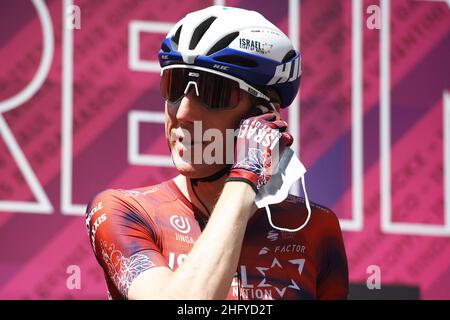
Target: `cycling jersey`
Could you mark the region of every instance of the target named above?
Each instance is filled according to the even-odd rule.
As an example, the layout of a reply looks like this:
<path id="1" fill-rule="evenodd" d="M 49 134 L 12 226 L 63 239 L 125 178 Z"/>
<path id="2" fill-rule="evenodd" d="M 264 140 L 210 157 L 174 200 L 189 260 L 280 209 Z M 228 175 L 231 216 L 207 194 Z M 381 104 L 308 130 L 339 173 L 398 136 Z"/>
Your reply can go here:
<path id="1" fill-rule="evenodd" d="M 169 180 L 158 185 L 130 190 L 105 190 L 92 199 L 88 205 L 86 213 L 86 224 L 93 251 L 104 272 L 111 299 L 126 299 L 130 285 L 141 272 L 157 266 L 165 266 L 175 271 L 187 256 L 206 225 L 208 217 L 189 202 L 173 181 Z M 293 233 L 275 230 L 270 226 L 264 209 L 259 209 L 248 222 L 237 270 L 226 299 L 346 299 L 348 292 L 348 276 L 347 261 L 338 219 L 332 211 L 311 202 L 312 215 L 309 222 L 302 230 Z M 308 215 L 303 198 L 290 195 L 285 201 L 277 205 L 271 205 L 274 225 L 295 229 L 304 222 Z"/>

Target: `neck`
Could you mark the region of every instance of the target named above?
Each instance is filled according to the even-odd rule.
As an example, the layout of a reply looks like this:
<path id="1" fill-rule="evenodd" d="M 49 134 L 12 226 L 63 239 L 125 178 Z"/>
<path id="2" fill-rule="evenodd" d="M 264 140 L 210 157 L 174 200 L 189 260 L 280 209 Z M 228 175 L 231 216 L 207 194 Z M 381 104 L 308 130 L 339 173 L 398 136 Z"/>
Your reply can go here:
<path id="1" fill-rule="evenodd" d="M 196 207 L 203 212 L 207 217 L 211 213 L 221 193 L 225 183 L 225 179 L 227 178 L 228 174 L 224 174 L 217 179 L 210 181 L 206 181 L 191 179 L 185 176 L 181 175 L 176 176 L 173 180 L 177 186 L 186 198 Z"/>

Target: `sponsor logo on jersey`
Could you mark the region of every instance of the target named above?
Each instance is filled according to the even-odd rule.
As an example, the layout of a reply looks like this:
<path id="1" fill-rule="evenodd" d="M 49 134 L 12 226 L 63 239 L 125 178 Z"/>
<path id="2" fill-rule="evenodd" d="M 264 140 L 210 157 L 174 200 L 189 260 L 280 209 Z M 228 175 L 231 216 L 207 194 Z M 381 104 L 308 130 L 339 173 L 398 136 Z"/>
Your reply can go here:
<path id="1" fill-rule="evenodd" d="M 85 217 L 87 232 L 89 233 L 90 220 L 95 213 L 102 209 L 103 209 L 103 203 L 100 201 L 93 207 L 92 208 L 89 212 L 87 212 Z"/>
<path id="2" fill-rule="evenodd" d="M 243 299 L 273 299 L 274 295 L 278 295 L 282 299 L 289 289 L 301 291 L 300 287 L 294 279 L 290 278 L 287 286 L 283 287 L 280 287 L 280 282 L 276 280 L 276 284 L 271 284 L 271 279 L 278 279 L 272 272 L 277 272 L 280 274 L 284 274 L 284 270 L 286 266 L 286 262 L 284 262 L 284 266 L 277 258 L 274 258 L 270 266 L 260 267 L 256 267 L 256 270 L 261 274 L 263 278 L 258 284 L 254 283 L 255 284 L 248 283 L 247 272 L 246 266 L 242 265 L 240 267 L 240 272 L 241 284 L 240 289 L 237 280 L 232 282 L 233 290 L 233 296 L 240 294 Z M 288 260 L 288 266 L 296 266 L 299 276 L 301 275 L 304 267 L 305 259 L 295 259 L 291 260 Z"/>
<path id="3" fill-rule="evenodd" d="M 181 241 L 186 243 L 189 244 L 194 244 L 195 242 L 193 238 L 187 235 L 181 235 L 183 234 L 176 233 L 175 236 L 176 234 L 176 239 L 177 241 Z"/>
<path id="4" fill-rule="evenodd" d="M 245 265 L 240 265 L 240 286 L 239 283 L 239 278 L 237 272 L 232 282 L 232 295 L 236 297 L 239 295 L 243 298 L 248 299 L 273 300 L 272 291 L 270 288 L 264 288 L 256 287 L 252 284 L 248 284 L 247 273 L 247 269 Z"/>
<path id="5" fill-rule="evenodd" d="M 119 189 L 117 190 L 129 197 L 133 197 L 144 196 L 151 193 L 158 191 L 158 187 L 153 187 L 149 189 L 142 192 L 137 190 L 133 190 Z"/>
<path id="6" fill-rule="evenodd" d="M 105 213 L 101 215 L 96 219 L 91 228 L 91 243 L 95 251 L 95 235 L 97 231 L 103 222 L 105 222 L 107 219 L 106 213 Z"/>
<path id="7" fill-rule="evenodd" d="M 179 232 L 185 234 L 189 233 L 191 229 L 188 219 L 185 217 L 181 217 L 177 215 L 172 215 L 170 218 L 170 222 L 173 227 Z"/>
<path id="8" fill-rule="evenodd" d="M 258 254 L 259 255 L 264 255 L 268 253 L 269 251 L 270 253 L 270 249 L 266 247 L 262 247 L 264 248 L 261 248 Z"/>
<path id="9" fill-rule="evenodd" d="M 184 261 L 187 256 L 186 254 L 177 254 L 173 252 L 170 252 L 169 255 L 169 260 L 168 267 L 172 270 L 174 270 L 175 266 L 175 261 L 177 269 Z"/>
<path id="10" fill-rule="evenodd" d="M 305 249 L 306 249 L 304 245 L 296 244 L 287 244 L 289 245 L 277 246 L 275 247 L 274 252 L 277 253 L 294 253 L 292 252 L 299 253 L 305 253 Z"/>
<path id="11" fill-rule="evenodd" d="M 89 220 L 95 213 L 103 208 L 103 204 L 101 201 L 99 202 L 93 207 L 92 208 L 86 215 L 86 219 Z"/>
<path id="12" fill-rule="evenodd" d="M 270 230 L 268 233 L 266 238 L 270 241 L 274 241 L 278 240 L 279 234 L 280 233 L 274 230 Z"/>
<path id="13" fill-rule="evenodd" d="M 139 191 L 135 190 L 131 190 L 119 189 L 119 191 L 129 197 L 136 197 L 142 195 L 143 195 L 143 193 Z"/>

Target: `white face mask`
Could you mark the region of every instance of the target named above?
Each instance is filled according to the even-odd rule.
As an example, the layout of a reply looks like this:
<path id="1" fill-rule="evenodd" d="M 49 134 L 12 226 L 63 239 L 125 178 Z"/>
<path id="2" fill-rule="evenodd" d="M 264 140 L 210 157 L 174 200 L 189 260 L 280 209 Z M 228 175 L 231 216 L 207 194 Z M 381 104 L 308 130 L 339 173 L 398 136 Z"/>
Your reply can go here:
<path id="1" fill-rule="evenodd" d="M 300 161 L 291 148 L 286 148 L 283 152 L 277 168 L 276 174 L 271 177 L 267 185 L 261 188 L 256 196 L 255 203 L 258 208 L 265 207 L 269 222 L 273 228 L 281 231 L 296 232 L 302 229 L 309 221 L 311 214 L 311 210 L 305 186 L 304 177 L 306 170 L 304 166 Z M 289 193 L 289 190 L 294 183 L 301 178 L 302 180 L 302 184 L 308 215 L 307 219 L 300 227 L 293 229 L 284 228 L 275 226 L 272 222 L 270 209 L 269 208 L 269 204 L 276 204 L 281 202 L 286 199 Z"/>

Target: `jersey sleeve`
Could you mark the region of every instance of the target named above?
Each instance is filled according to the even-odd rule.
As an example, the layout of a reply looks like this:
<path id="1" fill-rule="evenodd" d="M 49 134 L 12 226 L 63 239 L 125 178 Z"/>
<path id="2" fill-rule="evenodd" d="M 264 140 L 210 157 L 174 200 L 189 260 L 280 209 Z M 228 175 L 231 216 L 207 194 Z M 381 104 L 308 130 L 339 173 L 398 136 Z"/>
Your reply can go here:
<path id="1" fill-rule="evenodd" d="M 156 266 L 167 266 L 167 262 L 161 253 L 161 249 L 158 245 L 156 233 L 157 228 L 148 214 L 142 212 L 138 202 L 134 199 L 124 195 L 119 190 L 106 190 L 94 197 L 88 204 L 86 212 L 86 226 L 91 245 L 97 260 L 103 269 L 105 274 L 111 295 L 115 298 L 114 292 L 119 294 L 121 298 L 127 298 L 129 288 L 133 280 L 142 272 Z"/>
<path id="2" fill-rule="evenodd" d="M 331 211 L 327 214 L 328 218 L 322 229 L 324 232 L 320 249 L 323 254 L 321 264 L 321 269 L 319 273 L 317 284 L 317 291 L 318 299 L 348 299 L 348 290 L 349 284 L 347 259 L 342 235 L 338 219 L 334 213 Z"/>

